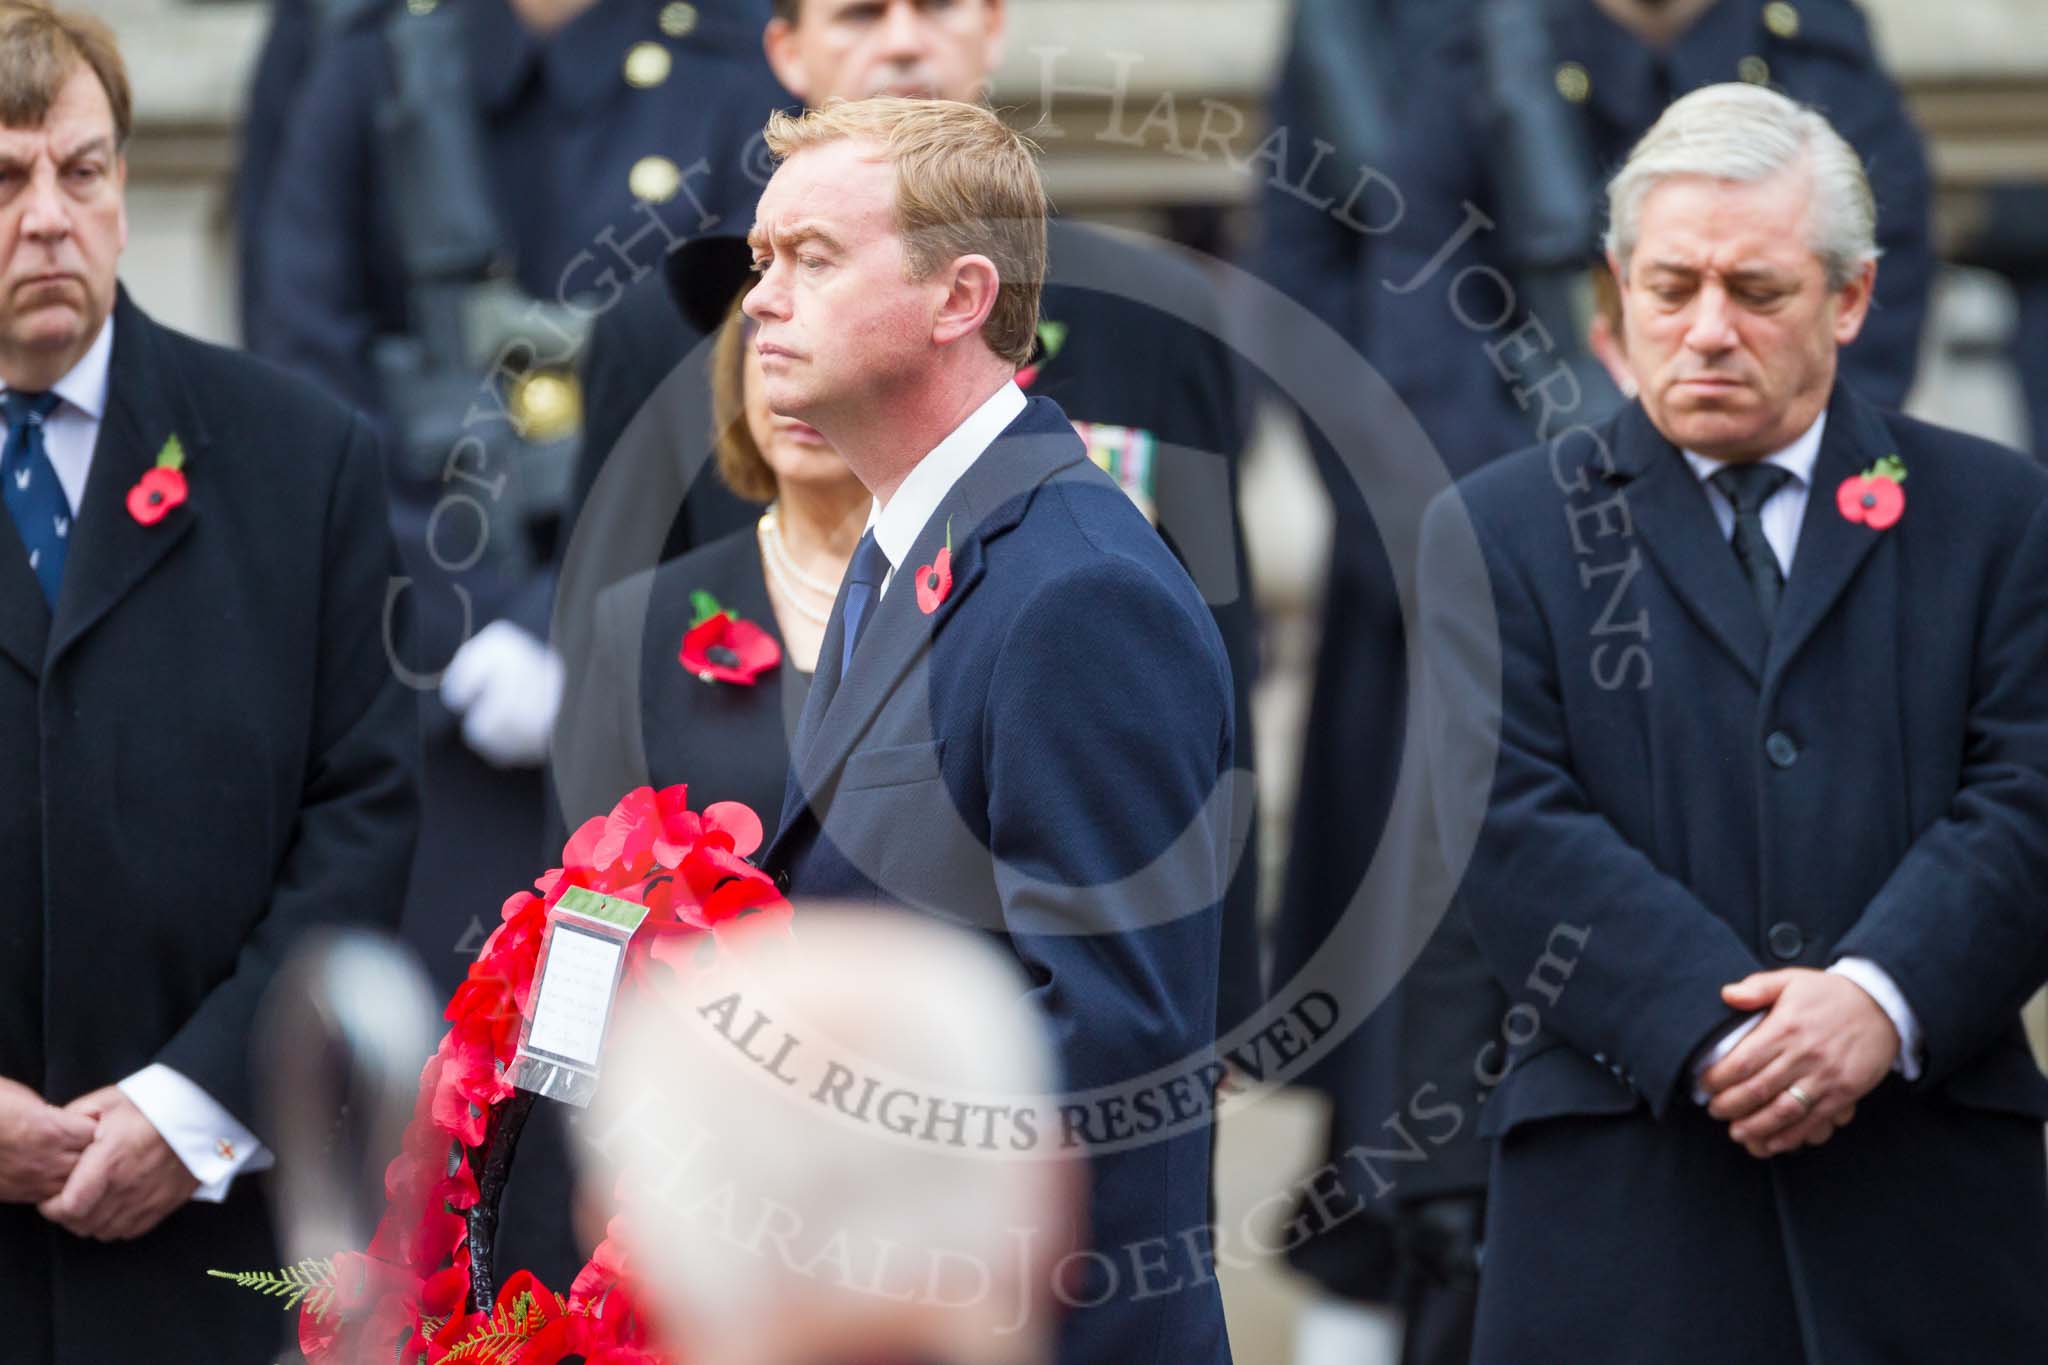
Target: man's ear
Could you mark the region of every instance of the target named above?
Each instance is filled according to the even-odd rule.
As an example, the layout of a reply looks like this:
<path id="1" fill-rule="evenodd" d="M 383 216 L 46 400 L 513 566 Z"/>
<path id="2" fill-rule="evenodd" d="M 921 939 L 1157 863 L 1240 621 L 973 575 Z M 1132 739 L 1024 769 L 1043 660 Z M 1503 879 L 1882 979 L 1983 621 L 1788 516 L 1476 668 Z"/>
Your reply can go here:
<path id="1" fill-rule="evenodd" d="M 932 323 L 932 339 L 935 345 L 946 346 L 980 331 L 999 298 L 1000 282 L 996 267 L 987 256 L 974 254 L 956 258 L 935 277 L 946 288 Z"/>
<path id="2" fill-rule="evenodd" d="M 1854 277 L 1834 293 L 1837 307 L 1834 323 L 1834 338 L 1838 346 L 1846 346 L 1855 340 L 1866 320 L 1874 295 L 1877 262 L 1871 261 L 1864 264 Z"/>
<path id="3" fill-rule="evenodd" d="M 780 17 L 771 18 L 763 32 L 763 49 L 770 68 L 779 83 L 796 99 L 807 104 L 809 100 L 808 84 L 800 58 L 799 43 L 794 25 Z"/>

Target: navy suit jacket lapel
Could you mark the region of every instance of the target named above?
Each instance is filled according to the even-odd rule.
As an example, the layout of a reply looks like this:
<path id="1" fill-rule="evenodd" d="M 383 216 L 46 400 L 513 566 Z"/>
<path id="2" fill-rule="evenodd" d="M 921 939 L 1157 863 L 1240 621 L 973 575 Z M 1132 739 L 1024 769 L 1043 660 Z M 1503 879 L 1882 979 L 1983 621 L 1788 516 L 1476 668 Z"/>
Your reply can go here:
<path id="1" fill-rule="evenodd" d="M 813 687 L 798 728 L 776 845 L 768 851 L 772 861 L 811 795 L 827 790 L 879 711 L 983 577 L 985 546 L 1021 521 L 1035 488 L 1061 471 L 1086 461 L 1085 450 L 1056 403 L 1036 398 L 958 481 L 925 527 L 892 580 L 856 648 L 850 673 L 842 680 L 839 665 L 843 638 L 844 584 L 828 626 Z M 930 564 L 946 540 L 951 522 L 953 584 L 945 600 L 928 616 L 919 608 L 914 578 L 918 567 Z"/>
<path id="2" fill-rule="evenodd" d="M 800 780 L 801 760 L 813 746 L 828 703 L 839 686 L 844 634 L 844 601 L 846 588 L 843 580 L 830 613 L 809 692 L 790 746 L 790 760 L 782 807 L 776 827 L 777 833 L 763 859 L 764 865 L 791 829 L 807 799 L 807 791 Z"/>
<path id="3" fill-rule="evenodd" d="M 1841 516 L 1835 496 L 1841 481 L 1861 473 L 1896 448 L 1879 413 L 1837 381 L 1793 560 L 1770 646 L 1767 674 L 1775 679 L 1806 644 L 1885 533 Z"/>
<path id="4" fill-rule="evenodd" d="M 107 402 L 51 626 L 47 657 L 51 663 L 151 572 L 189 532 L 206 477 L 207 434 L 195 411 L 178 393 L 174 357 L 159 342 L 155 325 L 129 302 L 124 290 L 117 299 Z M 166 440 L 175 432 L 186 453 L 193 497 L 149 527 L 138 523 L 126 509 L 127 493 L 154 463 Z"/>
<path id="5" fill-rule="evenodd" d="M 1614 480 L 1625 485 L 1628 513 L 1650 557 L 1687 609 L 1753 680 L 1761 684 L 1767 634 L 1755 598 L 1714 515 L 1705 489 L 1679 451 L 1659 433 L 1638 404 L 1629 406 L 1617 417 Z"/>

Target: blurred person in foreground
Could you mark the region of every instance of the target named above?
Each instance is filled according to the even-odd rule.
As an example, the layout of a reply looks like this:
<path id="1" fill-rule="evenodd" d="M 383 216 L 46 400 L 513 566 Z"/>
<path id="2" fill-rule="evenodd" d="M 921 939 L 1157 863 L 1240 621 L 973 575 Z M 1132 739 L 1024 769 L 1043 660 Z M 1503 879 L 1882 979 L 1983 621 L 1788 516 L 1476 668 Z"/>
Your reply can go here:
<path id="1" fill-rule="evenodd" d="M 1204 271 L 1170 248 L 1083 223 L 1054 221 L 1038 325 L 1017 377 L 1020 388 L 1056 401 L 1080 432 L 1091 458 L 1118 481 L 1187 568 L 1208 603 L 1231 659 L 1240 767 L 1250 770 L 1254 751 L 1250 698 L 1258 667 L 1258 641 L 1248 560 L 1237 510 L 1238 460 L 1248 439 L 1242 375 L 1229 345 L 1216 289 Z M 581 500 L 580 539 L 556 617 L 556 640 L 574 664 L 594 591 L 652 563 L 755 523 L 760 513 L 693 462 L 679 475 L 676 449 L 701 450 L 701 374 L 685 361 L 705 334 L 680 315 L 661 279 L 637 284 L 594 328 L 584 376 L 592 417 L 578 481 L 587 496 L 605 469 L 612 496 Z M 781 84 L 809 106 L 882 94 L 981 102 L 1002 53 L 1008 12 L 1003 0 L 777 0 L 760 41 Z M 1254 809 L 1234 870 L 1225 913 L 1219 1019 L 1225 1028 L 1246 1018 L 1261 1003 Z M 638 539 L 621 528 L 622 505 L 666 499 L 661 527 Z M 598 793 L 566 821 L 607 808 L 617 792 Z"/>
<path id="2" fill-rule="evenodd" d="M 749 238 L 762 279 L 746 297 L 771 410 L 811 425 L 838 451 L 876 500 L 826 628 L 817 674 L 798 727 L 779 830 L 760 861 L 792 894 L 901 905 L 988 930 L 1017 959 L 1055 1039 L 1063 1071 L 1062 1148 L 1090 1156 L 1089 1258 L 1062 1334 L 1061 1360 L 1228 1361 L 1220 1293 L 1199 1249 L 1207 1232 L 1220 911 L 1232 849 L 1235 775 L 1229 665 L 1212 617 L 1193 583 L 1116 482 L 1096 467 L 1058 404 L 1022 393 L 1014 377 L 1032 342 L 1046 249 L 1044 192 L 1031 146 L 982 105 L 881 97 L 770 120 L 767 144 L 779 160 Z"/>
<path id="3" fill-rule="evenodd" d="M 394 922 L 416 831 L 416 738 L 410 702 L 386 661 L 381 612 L 396 558 L 385 516 L 378 445 L 368 424 L 305 382 L 157 325 L 119 284 L 132 101 L 121 53 L 99 20 L 10 0 L 0 7 L 0 419 L 0 860 L 11 880 L 0 929 L 0 1297 L 8 1361 L 29 1364 L 271 1359 L 279 1338 L 275 1312 L 202 1277 L 206 1265 L 275 1264 L 264 1170 L 273 1163 L 254 1106 L 249 1037 L 259 1000 L 299 934 L 318 924 Z"/>
<path id="4" fill-rule="evenodd" d="M 2048 1087 L 2024 1044 L 2017 1012 L 2048 971 L 2048 476 L 2011 451 L 1878 410 L 1839 375 L 1838 358 L 1863 327 L 1877 278 L 1876 209 L 1857 154 L 1818 114 L 1770 91 L 1731 83 L 1681 98 L 1638 144 L 1610 187 L 1609 265 L 1621 289 L 1621 353 L 1640 397 L 1613 419 L 1493 463 L 1431 509 L 1423 617 L 1442 710 L 1444 773 L 1491 773 L 1450 796 L 1485 804 L 1485 825 L 1460 893 L 1481 950 L 1519 1013 L 1511 1069 L 1486 1105 L 1481 1130 L 1495 1138 L 1474 1360 L 1847 1362 L 2027 1359 L 2048 1336 L 2048 1180 L 2042 1142 Z M 1460 577 L 1445 554 L 1465 533 L 1485 565 Z"/>
<path id="5" fill-rule="evenodd" d="M 619 1224 L 634 1278 L 668 1340 L 701 1365 L 1044 1365 L 1051 1360 L 1060 1295 L 1052 1274 L 1074 1247 L 1070 1231 L 1084 1201 L 1082 1172 L 1048 1141 L 1059 1068 L 1044 1023 L 1024 1001 L 1027 983 L 1013 961 L 983 938 L 921 918 L 800 905 L 793 939 L 723 935 L 718 967 L 632 1005 L 587 1125 L 585 1191 L 597 1208 L 619 1196 Z M 756 1010 L 775 1021 L 779 1076 L 737 1047 L 733 1021 Z M 952 1115 L 987 1107 L 1000 1115 L 952 1127 Z M 759 1226 L 773 1227 L 773 1244 L 750 1240 Z"/>

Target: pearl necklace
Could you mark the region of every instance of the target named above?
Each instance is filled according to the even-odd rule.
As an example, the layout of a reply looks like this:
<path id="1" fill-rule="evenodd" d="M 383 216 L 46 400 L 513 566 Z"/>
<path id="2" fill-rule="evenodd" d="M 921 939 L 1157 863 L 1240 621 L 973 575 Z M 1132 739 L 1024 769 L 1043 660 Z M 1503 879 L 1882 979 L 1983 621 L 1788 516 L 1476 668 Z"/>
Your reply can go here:
<path id="1" fill-rule="evenodd" d="M 786 549 L 781 537 L 775 508 L 772 504 L 759 520 L 759 538 L 763 551 L 763 561 L 771 580 L 789 606 L 804 619 L 821 628 L 829 623 L 830 606 L 820 609 L 806 603 L 795 589 L 800 584 L 816 595 L 831 599 L 837 596 L 837 585 L 827 585 L 803 571 Z"/>

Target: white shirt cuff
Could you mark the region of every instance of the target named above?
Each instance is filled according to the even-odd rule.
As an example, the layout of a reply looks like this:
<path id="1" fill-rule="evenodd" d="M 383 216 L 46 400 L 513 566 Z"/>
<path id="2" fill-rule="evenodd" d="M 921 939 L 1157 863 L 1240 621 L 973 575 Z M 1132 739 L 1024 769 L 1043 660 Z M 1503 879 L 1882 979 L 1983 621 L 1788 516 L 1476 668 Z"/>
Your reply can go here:
<path id="1" fill-rule="evenodd" d="M 1712 1099 L 1699 1083 L 1699 1078 L 1709 1069 L 1727 1057 L 1764 1019 L 1763 1012 L 1751 1015 L 1726 1032 L 1695 1064 L 1692 1097 L 1695 1103 L 1705 1107 Z"/>
<path id="2" fill-rule="evenodd" d="M 117 1087 L 156 1129 L 199 1183 L 192 1197 L 197 1202 L 221 1203 L 236 1176 L 268 1169 L 275 1163 L 273 1154 L 199 1086 L 173 1068 L 155 1063 L 119 1082 Z"/>
<path id="3" fill-rule="evenodd" d="M 1918 1079 L 1922 1069 L 1920 1026 L 1914 1013 L 1889 973 L 1869 958 L 1844 957 L 1827 969 L 1830 973 L 1845 977 L 1863 989 L 1889 1018 L 1897 1033 L 1900 1046 L 1891 1068 L 1910 1082 Z"/>

